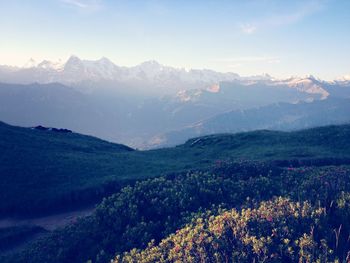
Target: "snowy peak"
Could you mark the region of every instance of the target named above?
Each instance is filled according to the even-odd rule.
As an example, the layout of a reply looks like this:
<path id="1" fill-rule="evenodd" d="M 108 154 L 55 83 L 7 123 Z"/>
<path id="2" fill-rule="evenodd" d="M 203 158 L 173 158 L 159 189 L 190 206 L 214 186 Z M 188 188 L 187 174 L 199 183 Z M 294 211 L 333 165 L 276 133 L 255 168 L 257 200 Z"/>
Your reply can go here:
<path id="1" fill-rule="evenodd" d="M 156 61 L 154 60 L 150 60 L 142 63 L 131 68 L 130 69 L 130 75 L 139 78 L 153 80 L 161 75 L 174 73 L 178 70 L 177 69 L 169 67 L 162 65 Z"/>
<path id="2" fill-rule="evenodd" d="M 104 57 L 98 60 L 82 60 L 76 56 L 71 56 L 65 64 L 62 78 L 69 82 L 77 82 L 85 80 L 91 80 L 95 81 L 102 80 L 114 80 L 118 78 L 119 72 L 119 67 L 112 62 L 108 59 Z"/>
<path id="3" fill-rule="evenodd" d="M 98 60 L 96 61 L 102 64 L 115 64 L 109 60 L 109 59 L 105 57 L 102 57 Z"/>
<path id="4" fill-rule="evenodd" d="M 33 76 L 33 80 L 28 80 L 28 82 L 43 82 L 45 83 L 53 81 L 60 82 L 67 84 L 76 83 L 83 81 L 113 80 L 116 81 L 141 81 L 152 85 L 155 87 L 160 86 L 164 87 L 170 85 L 174 87 L 179 86 L 178 90 L 181 90 L 181 86 L 191 85 L 195 86 L 199 84 L 203 87 L 207 85 L 213 85 L 222 81 L 231 81 L 241 78 L 236 73 L 222 73 L 207 69 L 199 70 L 190 70 L 180 69 L 168 66 L 165 66 L 154 60 L 150 60 L 129 68 L 115 65 L 112 61 L 105 57 L 95 60 L 83 60 L 72 54 L 64 64 L 60 61 L 54 62 L 47 60 L 38 63 L 33 59 L 29 60 L 21 69 L 29 69 L 33 74 L 27 74 L 26 78 Z M 45 76 L 45 70 L 49 76 L 45 82 Z M 41 79 L 36 78 L 39 74 Z"/>
<path id="5" fill-rule="evenodd" d="M 138 65 L 138 67 L 139 67 L 145 70 L 158 70 L 163 68 L 164 66 L 160 64 L 160 63 L 155 60 L 148 60 L 150 61 L 146 61 Z"/>
<path id="6" fill-rule="evenodd" d="M 91 64 L 95 64 L 97 70 L 98 67 L 100 70 L 104 70 L 106 74 L 107 73 L 110 76 L 118 71 L 119 67 L 116 65 L 111 61 L 107 58 L 106 57 L 102 57 L 102 58 L 98 60 L 94 63 L 94 61 L 91 61 Z"/>
<path id="7" fill-rule="evenodd" d="M 31 58 L 19 69 L 32 69 L 51 70 L 55 70 L 60 71 L 64 67 L 64 63 L 59 59 L 58 61 L 54 61 L 44 60 L 39 63 L 35 60 L 32 58 Z"/>
<path id="8" fill-rule="evenodd" d="M 56 62 L 52 62 L 47 60 L 44 60 L 38 64 L 37 67 L 46 70 L 55 70 L 59 71 L 63 70 L 64 65 L 61 60 L 60 60 Z"/>
<path id="9" fill-rule="evenodd" d="M 77 56 L 71 55 L 73 56 L 70 56 L 68 60 L 66 62 L 64 66 L 64 69 L 67 70 L 71 70 L 71 69 L 75 70 L 80 68 L 83 67 L 83 63 L 82 60 L 80 60 Z"/>
<path id="10" fill-rule="evenodd" d="M 101 87 L 101 82 L 108 81 L 112 87 L 114 83 L 118 86 L 128 86 L 138 88 L 142 86 L 144 92 L 153 92 L 164 95 L 169 94 L 174 95 L 183 90 L 198 90 L 195 92 L 189 92 L 179 93 L 177 98 L 183 101 L 195 101 L 201 96 L 210 96 L 214 93 L 221 94 L 220 83 L 227 82 L 243 86 L 256 85 L 290 88 L 295 89 L 303 93 L 307 93 L 317 98 L 324 99 L 329 96 L 329 89 L 327 85 L 331 85 L 330 82 L 321 81 L 313 76 L 299 77 L 294 77 L 287 79 L 274 79 L 269 74 L 247 77 L 242 77 L 235 73 L 224 73 L 206 69 L 192 69 L 188 70 L 163 65 L 153 59 L 132 67 L 124 67 L 118 66 L 106 57 L 103 57 L 97 60 L 83 60 L 77 56 L 73 55 L 68 58 L 66 62 L 58 61 L 54 62 L 47 60 L 37 63 L 34 59 L 30 59 L 22 68 L 11 68 L 4 66 L 0 67 L 0 71 L 1 81 L 12 83 L 31 83 L 36 82 L 41 83 L 58 82 L 69 85 L 79 85 L 86 82 L 91 82 L 93 87 Z M 350 76 L 345 76 L 340 80 L 333 85 L 344 85 L 349 86 Z"/>
<path id="11" fill-rule="evenodd" d="M 31 58 L 21 67 L 24 68 L 32 68 L 37 66 L 37 62 L 32 58 Z"/>
<path id="12" fill-rule="evenodd" d="M 304 78 L 297 77 L 293 77 L 285 80 L 274 82 L 277 84 L 286 84 L 288 87 L 297 89 L 299 91 L 311 94 L 319 94 L 321 97 L 321 99 L 326 99 L 329 95 L 328 91 L 323 88 L 320 80 L 317 79 L 311 75 Z"/>

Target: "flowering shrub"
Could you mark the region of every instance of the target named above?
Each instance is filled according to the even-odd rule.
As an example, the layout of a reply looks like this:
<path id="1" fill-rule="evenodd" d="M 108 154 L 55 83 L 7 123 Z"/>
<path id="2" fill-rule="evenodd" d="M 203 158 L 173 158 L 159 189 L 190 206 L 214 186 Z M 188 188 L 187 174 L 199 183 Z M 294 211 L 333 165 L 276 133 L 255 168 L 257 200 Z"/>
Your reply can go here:
<path id="1" fill-rule="evenodd" d="M 306 245 L 316 241 L 318 257 L 325 254 L 331 261 L 337 256 L 342 259 L 346 259 L 348 250 L 349 213 L 350 171 L 349 166 L 296 167 L 291 170 L 266 163 L 247 162 L 243 161 L 232 163 L 226 161 L 206 172 L 175 173 L 165 176 L 139 182 L 120 191 L 102 202 L 91 217 L 80 219 L 72 225 L 52 233 L 47 237 L 29 247 L 22 253 L 7 261 L 0 258 L 0 262 L 23 262 L 27 263 L 46 262 L 56 263 L 85 262 L 89 260 L 94 263 L 108 262 L 117 255 L 126 251 L 139 256 L 140 251 L 131 249 L 144 249 L 150 241 L 154 240 L 152 251 L 161 257 L 166 257 L 155 245 L 172 233 L 183 233 L 182 227 L 198 217 L 203 221 L 194 221 L 204 231 L 197 231 L 192 242 L 174 243 L 170 251 L 175 255 L 183 253 L 191 260 L 198 259 L 195 248 L 206 253 L 209 246 L 210 263 L 214 259 L 219 262 L 238 258 L 242 261 L 246 260 L 264 261 L 266 254 L 270 255 L 265 261 L 279 261 L 282 256 L 294 254 L 287 259 L 291 261 L 299 260 L 300 256 L 308 254 L 304 262 L 310 259 L 310 251 Z M 233 208 L 237 210 L 235 216 L 249 218 L 246 228 L 250 228 L 249 236 L 235 241 L 241 243 L 233 243 L 233 236 L 227 230 L 227 219 L 234 215 L 226 212 Z M 272 203 L 262 203 L 258 209 L 259 202 L 273 199 L 277 196 L 287 197 L 290 203 L 296 207 L 294 217 L 288 216 L 281 232 L 278 227 L 283 223 L 284 217 L 279 217 L 279 213 L 286 214 L 289 210 L 278 208 L 272 209 Z M 236 249 L 225 253 L 227 244 L 243 245 L 251 249 L 240 255 Z M 221 223 L 213 224 L 209 229 L 208 218 L 217 214 L 222 209 L 227 209 L 222 215 Z M 314 211 L 323 210 L 320 215 L 309 217 L 308 209 Z M 310 208 L 297 207 L 305 202 Z M 318 225 L 322 224 L 322 228 L 315 226 L 314 220 Z M 208 261 L 206 256 L 198 260 Z M 289 235 L 299 231 L 297 236 Z M 212 238 L 214 242 L 207 243 Z M 192 231 L 189 224 L 188 231 Z M 242 224 L 246 221 L 238 221 Z"/>
<path id="2" fill-rule="evenodd" d="M 350 249 L 349 240 L 345 239 L 335 242 L 337 236 L 349 237 L 349 229 L 340 233 L 334 232 L 333 228 L 337 229 L 344 224 L 348 226 L 350 201 L 349 194 L 344 194 L 342 198 L 337 201 L 336 210 L 333 215 L 327 213 L 326 208 L 314 207 L 308 202 L 294 202 L 287 198 L 278 197 L 271 201 L 263 202 L 256 208 L 250 208 L 238 210 L 234 209 L 226 211 L 217 216 L 209 216 L 198 219 L 160 242 L 156 247 L 152 241 L 145 250 L 133 250 L 116 257 L 114 263 L 124 263 L 139 262 L 143 263 L 162 262 L 339 262 L 349 260 L 348 254 Z M 347 216 L 337 221 L 333 221 L 335 213 L 344 214 L 345 211 Z"/>

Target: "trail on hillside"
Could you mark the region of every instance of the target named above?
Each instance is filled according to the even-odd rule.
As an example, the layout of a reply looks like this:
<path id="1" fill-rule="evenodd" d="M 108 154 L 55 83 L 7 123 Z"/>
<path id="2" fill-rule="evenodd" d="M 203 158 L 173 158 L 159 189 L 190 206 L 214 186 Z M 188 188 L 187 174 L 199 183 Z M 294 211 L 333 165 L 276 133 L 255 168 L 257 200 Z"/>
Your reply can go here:
<path id="1" fill-rule="evenodd" d="M 80 217 L 88 216 L 94 211 L 94 207 L 89 207 L 83 209 L 62 213 L 46 216 L 37 217 L 33 218 L 6 218 L 0 219 L 0 228 L 4 228 L 17 226 L 28 225 L 36 225 L 41 227 L 48 231 L 52 231 L 58 228 L 63 227 L 71 223 L 73 223 Z"/>

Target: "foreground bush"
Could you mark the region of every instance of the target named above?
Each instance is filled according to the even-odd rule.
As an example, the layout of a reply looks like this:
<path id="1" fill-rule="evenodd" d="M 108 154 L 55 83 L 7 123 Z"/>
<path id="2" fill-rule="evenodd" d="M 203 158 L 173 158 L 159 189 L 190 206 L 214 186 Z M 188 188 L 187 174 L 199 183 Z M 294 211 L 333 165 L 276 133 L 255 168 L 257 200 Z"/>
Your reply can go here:
<path id="1" fill-rule="evenodd" d="M 280 197 L 268 202 L 263 202 L 256 208 L 243 209 L 239 211 L 233 209 L 216 216 L 209 216 L 197 219 L 193 222 L 162 241 L 157 247 L 152 243 L 144 250 L 133 250 L 117 257 L 113 263 L 124 263 L 139 262 L 143 263 L 164 262 L 333 262 L 346 261 L 350 260 L 349 245 L 349 194 L 343 194 L 341 198 L 334 204 L 335 208 L 331 212 L 328 208 L 312 207 L 309 202 L 293 202 L 289 199 Z"/>
<path id="2" fill-rule="evenodd" d="M 102 202 L 92 216 L 79 220 L 74 224 L 63 229 L 53 232 L 46 238 L 32 245 L 21 254 L 8 259 L 0 258 L 1 262 L 21 262 L 30 263 L 45 262 L 56 263 L 85 262 L 89 260 L 93 262 L 109 262 L 116 255 L 135 248 L 144 249 L 153 238 L 157 245 L 161 240 L 190 222 L 192 218 L 205 211 L 210 211 L 214 216 L 220 208 L 228 209 L 246 207 L 258 202 L 271 199 L 275 196 L 284 196 L 300 202 L 307 200 L 313 206 L 327 208 L 330 212 L 334 207 L 334 203 L 342 191 L 350 191 L 350 169 L 346 166 L 279 168 L 267 163 L 228 163 L 220 161 L 215 167 L 207 172 L 194 172 L 179 174 L 177 173 L 158 178 L 146 180 L 125 188 Z M 342 231 L 346 228 L 343 224 Z"/>

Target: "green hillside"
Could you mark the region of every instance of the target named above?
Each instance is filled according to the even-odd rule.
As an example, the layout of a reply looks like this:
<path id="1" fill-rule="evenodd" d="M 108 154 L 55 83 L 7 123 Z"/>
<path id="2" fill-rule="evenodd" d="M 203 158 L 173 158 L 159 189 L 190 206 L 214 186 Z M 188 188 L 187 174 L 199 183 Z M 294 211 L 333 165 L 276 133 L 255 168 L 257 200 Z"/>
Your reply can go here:
<path id="1" fill-rule="evenodd" d="M 99 139 L 74 133 L 62 133 L 51 131 L 45 131 L 16 127 L 0 123 L 0 173 L 1 177 L 0 188 L 0 214 L 28 214 L 43 213 L 51 210 L 68 209 L 74 206 L 95 203 L 100 199 L 118 190 L 124 185 L 139 180 L 173 172 L 185 171 L 190 169 L 201 170 L 224 162 L 238 160 L 279 160 L 286 165 L 311 162 L 316 163 L 348 163 L 350 156 L 350 125 L 324 127 L 290 133 L 269 131 L 260 131 L 227 135 L 218 135 L 192 139 L 182 145 L 173 148 L 145 151 L 136 151 L 122 145 L 109 143 Z"/>
<path id="2" fill-rule="evenodd" d="M 45 234 L 42 239 L 26 245 L 22 253 L 0 257 L 1 262 L 48 262 L 52 263 L 87 262 L 107 263 L 112 259 L 123 262 L 171 262 L 180 261 L 197 262 L 204 258 L 204 262 L 213 262 L 213 258 L 218 258 L 217 262 L 226 262 L 222 258 L 236 259 L 241 262 L 298 262 L 301 258 L 306 262 L 311 262 L 315 259 L 333 261 L 346 259 L 350 246 L 346 241 L 349 234 L 348 192 L 350 192 L 350 125 L 324 127 L 294 132 L 259 131 L 243 133 L 215 135 L 191 139 L 184 144 L 173 148 L 145 151 L 137 151 L 121 145 L 113 144 L 88 136 L 70 133 L 34 130 L 1 124 L 1 176 L 2 212 L 24 213 L 32 211 L 41 212 L 53 205 L 58 209 L 71 204 L 80 205 L 90 202 L 97 202 L 100 197 L 115 193 L 99 204 L 92 215 L 78 220 L 64 228 Z M 232 230 L 240 236 L 233 238 L 228 228 L 218 236 L 211 226 L 226 219 L 227 224 L 237 219 L 249 226 L 249 235 L 241 229 Z M 276 213 L 280 216 L 272 219 L 249 217 L 243 208 L 258 214 Z M 275 228 L 282 239 L 266 239 Z M 341 225 L 342 237 L 334 237 L 334 229 L 339 230 Z M 312 245 L 302 248 L 298 242 L 308 242 Z M 219 244 L 214 246 L 206 241 L 216 239 Z M 318 234 L 310 239 L 310 228 Z M 198 246 L 198 236 L 206 249 Z M 235 242 L 238 247 L 230 247 L 227 242 Z M 288 239 L 293 245 L 284 244 L 284 239 Z M 300 202 L 306 202 L 304 206 L 299 207 Z M 287 229 L 289 233 L 279 233 Z M 338 238 L 338 246 L 333 242 Z M 290 248 L 294 253 L 288 254 Z"/>

